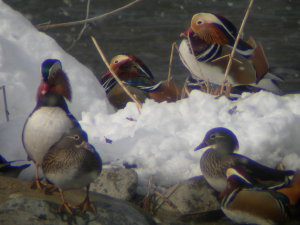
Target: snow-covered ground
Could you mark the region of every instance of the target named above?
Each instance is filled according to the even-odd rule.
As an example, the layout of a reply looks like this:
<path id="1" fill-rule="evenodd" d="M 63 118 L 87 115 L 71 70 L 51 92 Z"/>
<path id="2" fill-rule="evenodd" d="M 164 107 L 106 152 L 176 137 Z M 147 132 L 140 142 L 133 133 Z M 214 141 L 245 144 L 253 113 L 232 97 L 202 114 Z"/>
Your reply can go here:
<path id="1" fill-rule="evenodd" d="M 106 101 L 104 91 L 92 73 L 74 58 L 63 51 L 52 38 L 38 31 L 21 15 L 0 1 L 0 86 L 6 85 L 10 121 L 6 123 L 2 95 L 0 91 L 0 153 L 9 160 L 26 159 L 26 155 L 21 142 L 21 134 L 23 125 L 26 118 L 35 106 L 35 93 L 40 80 L 40 64 L 47 58 L 57 58 L 61 60 L 63 67 L 71 82 L 73 93 L 73 101 L 69 105 L 72 112 L 80 121 L 81 125 L 88 133 L 90 142 L 94 145 L 99 152 L 104 162 L 110 162 L 115 165 L 120 165 L 124 162 L 136 164 L 141 184 L 145 184 L 151 175 L 155 182 L 162 185 L 171 184 L 200 174 L 199 161 L 202 153 L 192 151 L 201 141 L 207 131 L 213 127 L 222 126 L 229 128 L 237 135 L 240 143 L 240 153 L 267 165 L 274 166 L 282 160 L 287 169 L 300 169 L 300 95 L 276 96 L 270 93 L 262 92 L 255 94 L 246 94 L 238 101 L 232 102 L 223 97 L 217 100 L 212 96 L 196 91 L 192 92 L 190 97 L 175 103 L 156 103 L 151 100 L 147 100 L 142 109 L 140 115 L 134 103 L 129 103 L 126 108 L 115 113 Z M 31 178 L 33 171 L 33 165 L 22 174 L 22 178 Z M 113 143 L 106 143 L 105 138 L 111 139 Z"/>

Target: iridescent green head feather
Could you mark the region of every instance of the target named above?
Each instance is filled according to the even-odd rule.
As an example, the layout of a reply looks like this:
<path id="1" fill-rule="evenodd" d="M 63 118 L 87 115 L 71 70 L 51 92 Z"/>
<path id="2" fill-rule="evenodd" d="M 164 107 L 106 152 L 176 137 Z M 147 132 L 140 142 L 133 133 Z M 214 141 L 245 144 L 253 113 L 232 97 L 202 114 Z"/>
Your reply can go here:
<path id="1" fill-rule="evenodd" d="M 55 74 L 58 70 L 62 70 L 62 66 L 60 61 L 57 59 L 46 59 L 42 64 L 41 70 L 43 78 L 43 79 L 46 83 L 51 75 Z"/>

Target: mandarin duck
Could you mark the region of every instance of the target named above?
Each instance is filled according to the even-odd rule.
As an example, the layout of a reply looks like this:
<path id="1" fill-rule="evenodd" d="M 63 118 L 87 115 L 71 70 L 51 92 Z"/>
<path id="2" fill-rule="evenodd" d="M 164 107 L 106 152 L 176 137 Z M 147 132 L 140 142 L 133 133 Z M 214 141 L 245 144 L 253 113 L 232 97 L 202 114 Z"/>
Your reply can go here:
<path id="1" fill-rule="evenodd" d="M 157 82 L 148 67 L 137 57 L 131 54 L 126 53 L 115 56 L 111 59 L 110 65 L 111 69 L 115 72 L 118 77 L 125 85 L 129 90 L 140 102 L 144 102 L 146 98 L 150 98 L 158 102 L 162 102 L 165 101 L 170 102 L 175 101 L 180 99 L 181 95 L 181 90 L 175 85 L 173 81 L 168 82 L 164 81 Z M 105 74 L 104 74 L 100 80 L 101 85 L 103 86 L 106 92 L 107 97 L 109 101 L 114 107 L 118 109 L 126 107 L 127 102 L 131 101 L 130 97 L 126 94 L 122 88 L 117 82 L 109 71 Z"/>
<path id="2" fill-rule="evenodd" d="M 96 207 L 89 201 L 89 186 L 92 181 L 94 181 L 101 172 L 102 168 L 102 162 L 100 157 L 92 145 L 88 143 L 88 138 L 86 133 L 80 127 L 74 127 L 64 134 L 60 140 L 50 148 L 43 158 L 42 169 L 47 180 L 48 180 L 59 188 L 60 194 L 63 203 L 59 210 L 65 210 L 72 214 L 72 208 L 79 208 L 84 212 L 91 208 L 96 213 Z M 63 194 L 65 190 L 75 189 L 79 189 L 86 186 L 86 196 L 84 201 L 80 204 L 76 206 L 70 205 L 65 199 Z"/>
<path id="3" fill-rule="evenodd" d="M 24 164 L 20 165 L 17 163 L 24 160 L 21 160 L 7 161 L 4 157 L 0 155 L 0 176 L 18 177 L 19 175 L 22 171 L 30 166 L 30 164 Z"/>
<path id="4" fill-rule="evenodd" d="M 218 89 L 224 80 L 224 75 L 229 59 L 229 57 L 237 35 L 237 29 L 229 20 L 216 14 L 203 12 L 196 14 L 192 17 L 190 28 L 181 34 L 182 40 L 179 49 L 181 60 L 191 73 L 187 83 L 188 89 L 195 89 L 200 87 L 200 89 L 207 92 L 210 88 L 212 93 Z M 262 46 L 255 43 L 253 39 L 246 41 L 240 39 L 237 46 L 229 73 L 228 82 L 231 86 L 233 96 L 237 97 L 243 92 L 256 92 L 263 89 L 278 94 L 282 94 L 278 86 L 278 82 L 283 81 L 280 77 L 269 72 L 269 66 Z"/>
<path id="5" fill-rule="evenodd" d="M 201 144 L 195 148 L 195 151 L 202 149 L 205 150 L 200 159 L 200 166 L 203 176 L 212 187 L 219 192 L 222 192 L 226 187 L 227 182 L 225 173 L 228 168 L 234 168 L 244 174 L 246 178 L 254 184 L 266 185 L 267 187 L 278 188 L 289 183 L 290 179 L 294 173 L 294 171 L 288 170 L 278 170 L 267 167 L 245 156 L 233 152 L 238 150 L 239 146 L 237 138 L 233 132 L 226 128 L 220 127 L 211 129 L 207 132 Z"/>
<path id="6" fill-rule="evenodd" d="M 38 188 L 42 188 L 38 171 L 44 156 L 52 145 L 58 141 L 66 131 L 75 126 L 80 126 L 78 122 L 69 110 L 65 99 L 71 100 L 71 88 L 66 73 L 62 70 L 62 66 L 60 61 L 56 59 L 48 59 L 43 62 L 41 67 L 42 79 L 37 91 L 36 101 L 36 105 L 34 109 L 27 119 L 24 125 L 22 135 L 22 141 L 24 148 L 28 155 L 28 159 L 34 162 L 36 170 L 36 179 L 35 183 Z"/>
<path id="7" fill-rule="evenodd" d="M 297 217 L 297 214 L 294 210 L 294 206 L 293 201 L 297 200 L 298 202 L 300 195 L 300 172 L 296 172 L 293 180 L 290 185 L 282 189 L 272 190 L 264 188 L 260 186 L 253 186 L 251 182 L 242 174 L 233 168 L 230 168 L 226 170 L 227 184 L 226 188 L 221 194 L 223 197 L 221 203 L 221 208 L 225 215 L 236 223 L 267 225 L 284 224 L 289 220 Z"/>

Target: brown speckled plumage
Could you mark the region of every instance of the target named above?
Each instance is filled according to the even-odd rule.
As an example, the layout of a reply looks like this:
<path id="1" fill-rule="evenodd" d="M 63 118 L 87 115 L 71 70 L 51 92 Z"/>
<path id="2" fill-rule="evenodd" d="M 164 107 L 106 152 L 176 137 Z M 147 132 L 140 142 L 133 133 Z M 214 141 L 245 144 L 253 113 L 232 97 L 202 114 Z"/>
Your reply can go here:
<path id="1" fill-rule="evenodd" d="M 255 184 L 261 184 L 274 187 L 277 186 L 279 187 L 289 182 L 289 176 L 293 175 L 295 171 L 285 171 L 273 169 L 260 164 L 253 160 L 242 155 L 233 152 L 238 149 L 238 141 L 235 135 L 229 130 L 225 128 L 219 127 L 208 131 L 203 141 L 195 150 L 198 150 L 207 147 L 208 149 L 203 154 L 200 160 L 200 166 L 202 173 L 210 185 L 219 192 L 222 192 L 226 187 L 226 170 L 229 168 L 234 168 L 240 171 L 247 179 Z"/>
<path id="2" fill-rule="evenodd" d="M 89 202 L 88 191 L 89 193 L 89 184 L 96 179 L 96 178 L 100 173 L 102 169 L 102 164 L 100 156 L 95 150 L 93 146 L 88 143 L 87 135 L 79 126 L 69 130 L 56 144 L 51 147 L 45 156 L 42 164 L 42 168 L 46 178 L 60 189 L 63 202 L 62 208 L 65 208 L 68 212 L 72 213 L 71 207 L 64 199 L 63 194 L 63 190 L 76 189 L 87 187 L 87 196 L 83 203 L 80 204 L 85 212 L 90 206 L 95 212 L 95 208 Z"/>

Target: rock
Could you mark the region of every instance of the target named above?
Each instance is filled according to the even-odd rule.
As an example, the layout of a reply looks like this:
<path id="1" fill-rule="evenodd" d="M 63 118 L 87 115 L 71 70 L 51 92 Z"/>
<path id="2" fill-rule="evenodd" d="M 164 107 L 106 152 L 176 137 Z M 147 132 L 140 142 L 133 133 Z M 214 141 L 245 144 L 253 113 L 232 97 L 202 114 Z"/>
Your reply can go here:
<path id="1" fill-rule="evenodd" d="M 98 193 L 104 194 L 115 198 L 123 200 L 131 200 L 136 194 L 138 181 L 138 177 L 136 172 L 132 169 L 118 168 L 113 168 L 111 169 L 104 169 L 101 174 L 90 186 L 90 190 L 95 192 Z"/>
<path id="2" fill-rule="evenodd" d="M 160 197 L 156 204 L 159 206 L 156 212 L 157 217 L 165 221 L 182 222 L 188 224 L 192 222 L 193 225 L 195 221 L 202 223 L 209 221 L 217 221 L 222 218 L 224 218 L 224 215 L 220 209 L 220 204 L 217 198 L 216 192 L 211 188 L 203 177 L 195 177 L 188 180 L 182 182 L 167 189 L 162 195 L 164 197 Z"/>
<path id="3" fill-rule="evenodd" d="M 73 215 L 66 213 L 59 213 L 58 210 L 61 204 L 59 193 L 55 193 L 52 195 L 45 195 L 39 190 L 31 190 L 29 187 L 29 182 L 18 180 L 14 178 L 0 177 L 0 224 L 10 225 L 11 224 L 33 225 L 42 224 L 55 224 L 59 225 L 72 224 L 107 225 L 154 225 L 154 221 L 130 203 L 99 194 L 91 194 L 90 198 L 97 209 L 97 213 L 95 214 L 91 212 L 83 213 L 78 210 L 74 211 Z M 68 202 L 72 204 L 78 204 L 85 198 L 85 191 L 75 190 L 73 191 L 66 191 L 65 196 Z"/>
<path id="4" fill-rule="evenodd" d="M 161 210 L 167 211 L 184 214 L 188 214 L 196 211 L 200 213 L 203 212 L 218 210 L 220 209 L 220 204 L 216 196 L 216 192 L 211 188 L 203 177 L 195 177 L 188 180 L 180 183 L 176 185 L 171 187 L 163 194 L 164 198 L 168 200 L 163 203 L 161 207 Z M 171 203 L 174 206 L 172 208 Z M 171 204 L 168 204 L 169 201 Z"/>

